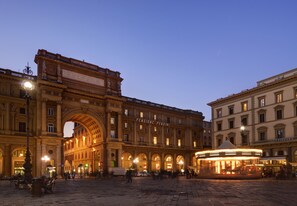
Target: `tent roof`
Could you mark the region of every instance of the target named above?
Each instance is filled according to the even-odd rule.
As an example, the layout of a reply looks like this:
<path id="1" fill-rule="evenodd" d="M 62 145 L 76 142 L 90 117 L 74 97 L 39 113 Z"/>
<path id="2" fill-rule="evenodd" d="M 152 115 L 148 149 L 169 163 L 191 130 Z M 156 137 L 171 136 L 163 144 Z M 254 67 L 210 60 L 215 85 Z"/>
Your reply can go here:
<path id="1" fill-rule="evenodd" d="M 229 140 L 225 140 L 218 148 L 219 149 L 236 149 L 236 146 L 232 144 Z"/>

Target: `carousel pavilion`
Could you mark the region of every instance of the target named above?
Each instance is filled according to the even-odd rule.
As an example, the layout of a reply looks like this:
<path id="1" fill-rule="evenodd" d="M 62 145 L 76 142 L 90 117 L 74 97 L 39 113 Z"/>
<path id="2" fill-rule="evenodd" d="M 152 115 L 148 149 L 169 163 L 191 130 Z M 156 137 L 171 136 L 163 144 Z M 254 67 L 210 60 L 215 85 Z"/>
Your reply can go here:
<path id="1" fill-rule="evenodd" d="M 198 168 L 197 172 L 199 178 L 211 178 L 240 179 L 261 178 L 261 168 L 259 162 L 262 155 L 262 150 L 260 149 L 236 148 L 228 139 L 215 150 L 200 151 L 195 153 L 197 160 L 198 164 Z"/>

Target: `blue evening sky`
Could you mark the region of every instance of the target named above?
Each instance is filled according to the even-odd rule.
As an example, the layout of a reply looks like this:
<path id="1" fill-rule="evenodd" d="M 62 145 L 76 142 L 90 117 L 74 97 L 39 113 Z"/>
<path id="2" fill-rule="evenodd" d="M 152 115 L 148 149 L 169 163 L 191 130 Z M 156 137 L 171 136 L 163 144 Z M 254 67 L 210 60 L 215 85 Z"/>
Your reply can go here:
<path id="1" fill-rule="evenodd" d="M 211 110 L 206 104 L 219 98 L 256 86 L 257 81 L 297 67 L 297 0 L 281 0 L 159 0 L 53 0 L 49 1 L 33 0 L 0 0 L 0 67 L 22 72 L 28 61 L 36 76 L 36 65 L 33 60 L 38 49 L 44 49 L 64 56 L 86 61 L 105 68 L 119 71 L 124 79 L 122 86 L 122 94 L 127 96 L 175 107 L 203 112 L 206 121 L 211 119 Z"/>

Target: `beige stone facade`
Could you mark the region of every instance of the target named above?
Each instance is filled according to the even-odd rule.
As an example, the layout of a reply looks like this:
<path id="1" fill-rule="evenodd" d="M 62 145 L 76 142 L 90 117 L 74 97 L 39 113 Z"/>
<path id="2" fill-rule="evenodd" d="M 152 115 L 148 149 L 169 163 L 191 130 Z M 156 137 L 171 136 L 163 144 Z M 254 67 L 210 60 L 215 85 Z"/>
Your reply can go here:
<path id="1" fill-rule="evenodd" d="M 229 139 L 234 144 L 238 147 L 251 147 L 263 149 L 264 155 L 263 159 L 272 160 L 279 160 L 286 164 L 291 163 L 295 165 L 297 161 L 297 68 L 289 71 L 263 80 L 258 82 L 256 87 L 219 99 L 208 104 L 212 108 L 213 136 L 213 148 L 217 148 L 225 139 Z"/>
<path id="2" fill-rule="evenodd" d="M 82 166 L 91 171 L 100 170 L 107 170 L 113 167 L 122 167 L 127 168 L 131 166 L 131 162 L 140 170 L 153 170 L 158 169 L 177 170 L 195 164 L 194 154 L 202 145 L 201 139 L 203 130 L 202 126 L 203 116 L 201 112 L 180 109 L 136 99 L 122 96 L 121 91 L 121 85 L 122 79 L 120 73 L 85 62 L 55 54 L 40 49 L 35 58 L 38 71 L 37 76 L 32 77 L 36 88 L 31 92 L 29 129 L 30 133 L 30 147 L 33 170 L 33 176 L 39 176 L 45 173 L 49 165 L 56 169 L 57 174 L 61 174 L 64 169 L 77 169 Z M 26 144 L 26 118 L 25 101 L 21 87 L 21 82 L 27 77 L 20 73 L 0 68 L 0 174 L 11 175 L 21 170 L 24 159 Z M 67 121 L 76 122 L 84 128 L 84 135 L 79 135 L 65 141 L 63 137 L 63 127 Z M 50 158 L 46 162 L 40 159 L 46 155 Z M 81 139 L 85 136 L 85 140 Z"/>

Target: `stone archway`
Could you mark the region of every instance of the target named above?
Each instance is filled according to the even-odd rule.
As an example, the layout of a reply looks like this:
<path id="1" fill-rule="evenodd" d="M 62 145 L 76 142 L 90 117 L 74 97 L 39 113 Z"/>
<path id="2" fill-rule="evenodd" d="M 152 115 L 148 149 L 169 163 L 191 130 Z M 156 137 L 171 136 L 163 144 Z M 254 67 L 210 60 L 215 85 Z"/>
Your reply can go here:
<path id="1" fill-rule="evenodd" d="M 12 175 L 19 174 L 23 175 L 24 173 L 23 169 L 24 171 L 23 165 L 25 162 L 26 148 L 17 148 L 12 151 L 11 162 L 11 173 Z"/>
<path id="2" fill-rule="evenodd" d="M 74 138 L 66 142 L 67 145 L 71 141 L 72 146 L 76 145 L 74 146 L 81 149 L 73 151 L 72 158 L 67 157 L 68 153 L 65 151 L 64 155 L 65 161 L 72 162 L 71 167 L 71 172 L 78 173 L 81 175 L 88 175 L 91 173 L 104 170 L 107 170 L 107 163 L 106 154 L 107 156 L 106 148 L 104 143 L 105 139 L 105 129 L 102 122 L 102 117 L 96 115 L 96 111 L 87 111 L 76 109 L 74 109 L 65 114 L 62 119 L 63 125 L 68 121 L 75 122 L 75 131 Z M 67 169 L 65 163 L 64 168 L 65 172 Z M 65 150 L 65 143 L 64 148 Z"/>
<path id="3" fill-rule="evenodd" d="M 185 168 L 185 160 L 183 156 L 182 155 L 178 155 L 176 158 L 176 160 L 177 170 L 181 172 L 184 172 Z"/>

